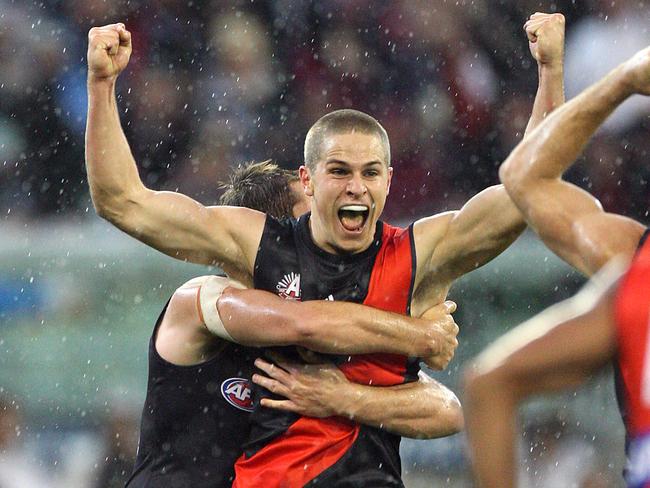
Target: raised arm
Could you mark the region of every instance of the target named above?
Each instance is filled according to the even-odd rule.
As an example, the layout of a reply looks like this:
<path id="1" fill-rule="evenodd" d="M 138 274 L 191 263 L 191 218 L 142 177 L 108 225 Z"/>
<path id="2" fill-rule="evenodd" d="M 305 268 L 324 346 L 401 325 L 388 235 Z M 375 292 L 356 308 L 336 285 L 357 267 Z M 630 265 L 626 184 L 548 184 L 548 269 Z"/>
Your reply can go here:
<path id="1" fill-rule="evenodd" d="M 650 94 L 650 50 L 646 49 L 611 72 L 601 80 L 556 111 L 517 146 L 500 169 L 500 177 L 510 195 L 529 223 L 548 247 L 564 260 L 587 275 L 593 274 L 615 255 L 623 254 L 630 259 L 634 253 L 645 227 L 633 220 L 619 215 L 604 212 L 599 201 L 584 190 L 562 180 L 562 175 L 573 163 L 596 130 L 616 107 L 633 93 Z"/>
<path id="2" fill-rule="evenodd" d="M 503 336 L 482 353 L 467 370 L 464 400 L 465 416 L 473 466 L 481 488 L 509 488 L 515 486 L 516 472 L 515 450 L 516 444 L 517 404 L 530 395 L 559 390 L 580 384 L 610 360 L 615 353 L 615 334 L 613 314 L 614 287 L 609 279 L 609 286 L 588 287 L 575 297 L 551 308 Z"/>
<path id="3" fill-rule="evenodd" d="M 535 98 L 531 115 L 525 131 L 524 137 L 534 130 L 546 117 L 552 111 L 563 104 L 565 99 L 563 78 L 564 54 L 564 42 L 565 20 L 563 15 L 559 13 L 553 14 L 546 14 L 537 12 L 525 23 L 524 27 L 529 43 L 529 49 L 538 66 L 538 88 Z"/>
<path id="4" fill-rule="evenodd" d="M 247 209 L 224 207 L 206 207 L 184 195 L 172 192 L 157 192 L 146 188 L 140 179 L 136 165 L 120 123 L 115 92 L 116 79 L 128 64 L 132 48 L 130 34 L 121 23 L 90 29 L 88 52 L 88 113 L 86 133 L 86 165 L 93 204 L 99 214 L 124 231 L 147 244 L 173 257 L 206 264 L 221 264 L 228 272 L 240 277 L 250 274 L 264 223 L 264 214 Z M 238 225 L 246 220 L 247 226 Z"/>
<path id="5" fill-rule="evenodd" d="M 501 185 L 488 188 L 469 200 L 459 211 L 418 221 L 415 227 L 416 243 L 418 255 L 426 265 L 419 269 L 416 285 L 428 283 L 426 275 L 441 276 L 450 281 L 488 262 L 506 249 L 524 230 L 525 223 L 521 214 Z M 551 111 L 564 102 L 563 73 L 564 19 L 562 15 L 535 13 L 524 26 L 529 42 L 530 50 L 538 65 L 539 83 L 530 119 L 525 134 L 534 129 Z"/>
<path id="6" fill-rule="evenodd" d="M 463 428 L 462 410 L 456 395 L 441 384 L 420 372 L 420 381 L 391 387 L 374 387 L 349 382 L 337 367 L 329 363 L 307 364 L 293 363 L 275 356 L 274 365 L 260 358 L 254 363 L 264 374 L 254 374 L 253 381 L 274 393 L 283 396 L 285 400 L 262 399 L 261 404 L 266 407 L 289 411 L 305 416 L 320 417 L 339 416 L 348 418 L 360 423 L 384 429 L 406 437 L 431 439 L 455 434 Z"/>

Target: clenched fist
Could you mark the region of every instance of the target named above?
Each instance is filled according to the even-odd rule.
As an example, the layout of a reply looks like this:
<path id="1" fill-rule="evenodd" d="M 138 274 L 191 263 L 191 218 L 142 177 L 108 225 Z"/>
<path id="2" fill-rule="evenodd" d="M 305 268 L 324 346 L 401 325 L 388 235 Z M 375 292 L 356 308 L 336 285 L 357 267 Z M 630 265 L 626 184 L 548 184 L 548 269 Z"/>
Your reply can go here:
<path id="1" fill-rule="evenodd" d="M 115 79 L 128 64 L 132 50 L 131 40 L 131 36 L 130 32 L 126 30 L 124 24 L 118 23 L 90 29 L 88 36 L 88 76 L 89 80 L 102 80 Z"/>
<path id="2" fill-rule="evenodd" d="M 429 309 L 423 314 L 421 318 L 427 321 L 430 328 L 431 346 L 432 353 L 427 357 L 422 358 L 425 363 L 433 369 L 440 370 L 444 369 L 454 356 L 455 350 L 458 345 L 456 337 L 459 331 L 459 327 L 455 322 L 451 314 L 456 310 L 456 304 L 450 300 Z"/>
<path id="3" fill-rule="evenodd" d="M 529 43 L 530 52 L 537 62 L 541 65 L 561 65 L 563 61 L 564 49 L 565 20 L 563 15 L 558 13 L 554 14 L 549 14 L 537 12 L 529 18 L 524 27 Z"/>

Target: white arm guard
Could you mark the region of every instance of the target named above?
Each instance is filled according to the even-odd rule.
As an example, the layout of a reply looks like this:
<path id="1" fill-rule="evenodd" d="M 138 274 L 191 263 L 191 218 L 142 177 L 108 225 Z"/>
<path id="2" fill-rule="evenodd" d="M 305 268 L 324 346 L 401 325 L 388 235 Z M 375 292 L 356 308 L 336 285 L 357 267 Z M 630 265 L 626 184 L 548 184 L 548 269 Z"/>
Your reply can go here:
<path id="1" fill-rule="evenodd" d="M 204 324 L 210 332 L 216 336 L 231 342 L 235 342 L 231 335 L 227 331 L 220 317 L 217 305 L 217 301 L 226 287 L 230 286 L 242 289 L 246 288 L 238 282 L 225 277 L 211 276 L 204 280 L 199 288 L 198 293 L 197 305 Z"/>

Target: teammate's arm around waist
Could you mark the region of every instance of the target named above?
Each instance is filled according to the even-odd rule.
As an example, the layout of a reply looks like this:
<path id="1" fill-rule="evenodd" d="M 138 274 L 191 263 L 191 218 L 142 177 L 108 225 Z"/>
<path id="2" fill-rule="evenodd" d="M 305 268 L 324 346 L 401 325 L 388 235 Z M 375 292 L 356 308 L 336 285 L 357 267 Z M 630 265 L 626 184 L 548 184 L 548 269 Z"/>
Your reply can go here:
<path id="1" fill-rule="evenodd" d="M 319 417 L 339 416 L 350 419 L 362 424 L 383 429 L 398 435 L 414 438 L 437 438 L 458 433 L 463 427 L 462 409 L 456 396 L 449 389 L 421 372 L 419 381 L 388 387 L 368 386 L 350 382 L 336 366 L 328 362 L 308 364 L 294 363 L 273 355 L 273 365 L 260 357 L 255 363 L 261 372 L 253 376 L 253 381 L 284 399 L 261 398 L 261 406 L 288 411 L 304 416 Z"/>

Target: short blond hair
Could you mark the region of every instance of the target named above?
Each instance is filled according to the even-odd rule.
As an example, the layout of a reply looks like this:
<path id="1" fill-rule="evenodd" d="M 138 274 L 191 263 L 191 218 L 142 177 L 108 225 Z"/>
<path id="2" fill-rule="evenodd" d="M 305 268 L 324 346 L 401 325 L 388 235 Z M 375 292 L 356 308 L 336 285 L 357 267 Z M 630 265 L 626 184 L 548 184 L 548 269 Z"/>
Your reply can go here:
<path id="1" fill-rule="evenodd" d="M 322 149 L 322 145 L 327 135 L 336 134 L 340 134 L 355 131 L 367 134 L 375 135 L 379 138 L 384 149 L 386 164 L 390 167 L 390 145 L 388 136 L 386 131 L 383 127 L 375 118 L 363 112 L 351 109 L 341 109 L 329 113 L 322 117 L 311 127 L 306 136 L 304 147 L 304 163 L 312 172 L 315 168 L 317 163 L 321 156 Z"/>

